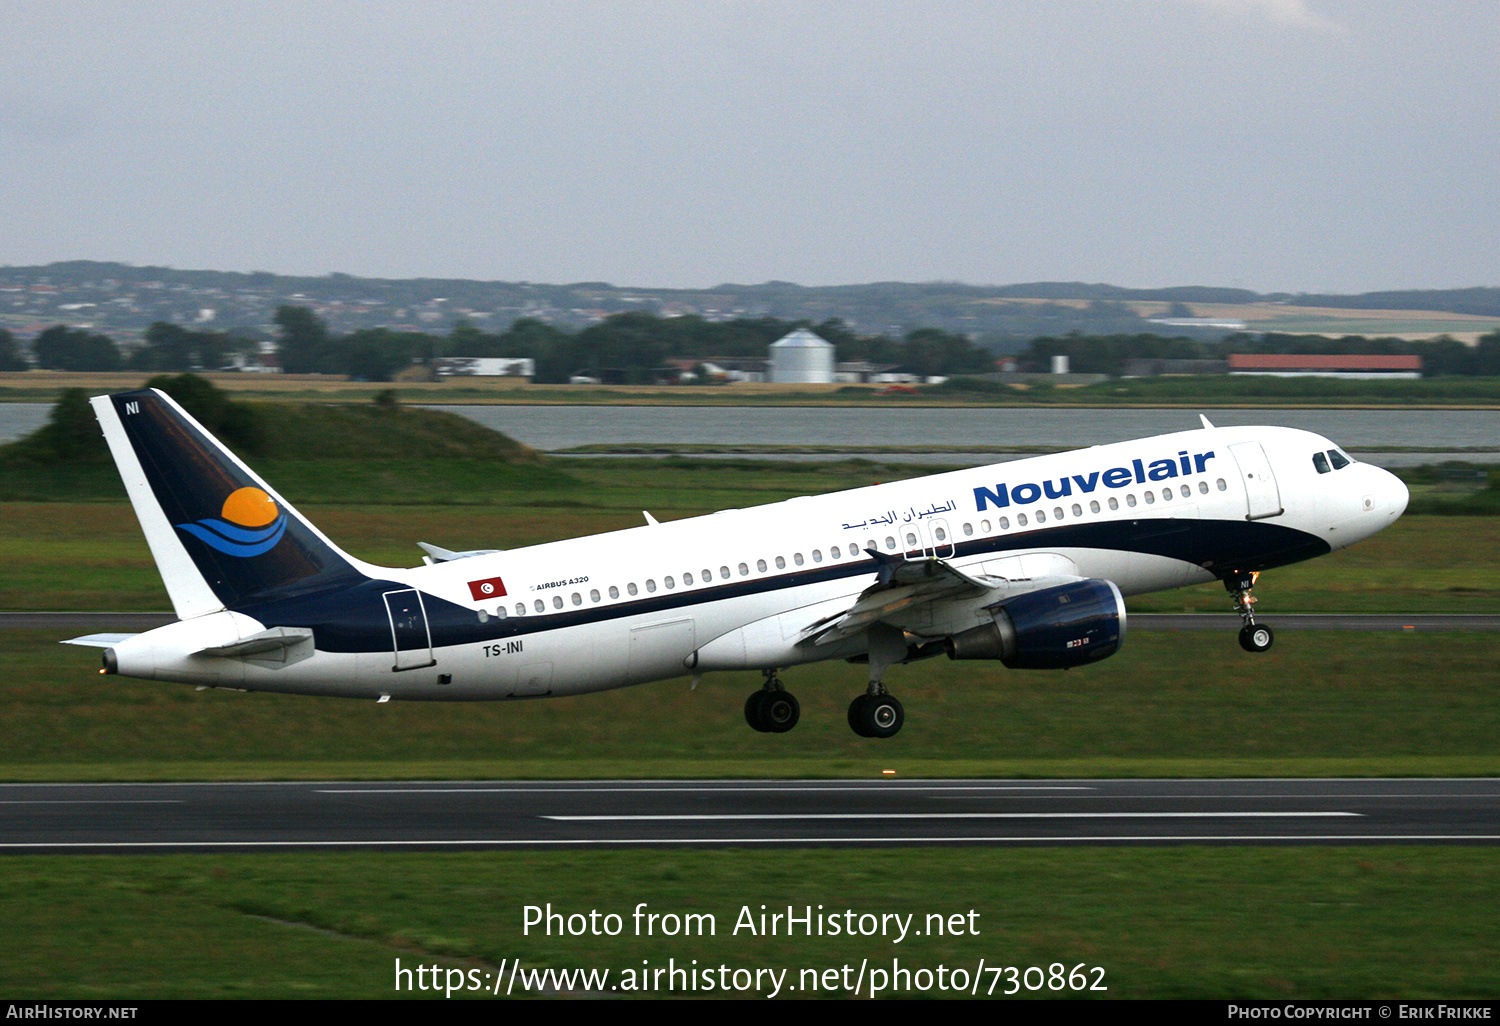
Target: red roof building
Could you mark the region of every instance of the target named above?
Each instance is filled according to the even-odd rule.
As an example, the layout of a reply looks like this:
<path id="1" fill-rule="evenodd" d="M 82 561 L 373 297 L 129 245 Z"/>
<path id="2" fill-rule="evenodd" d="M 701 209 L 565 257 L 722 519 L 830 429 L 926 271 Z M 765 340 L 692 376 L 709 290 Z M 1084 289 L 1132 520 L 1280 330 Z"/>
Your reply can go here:
<path id="1" fill-rule="evenodd" d="M 1349 378 L 1379 378 L 1412 379 L 1421 377 L 1421 357 L 1416 355 L 1376 355 L 1256 354 L 1230 354 L 1228 358 L 1229 374 L 1252 374 L 1282 376 L 1323 376 Z"/>

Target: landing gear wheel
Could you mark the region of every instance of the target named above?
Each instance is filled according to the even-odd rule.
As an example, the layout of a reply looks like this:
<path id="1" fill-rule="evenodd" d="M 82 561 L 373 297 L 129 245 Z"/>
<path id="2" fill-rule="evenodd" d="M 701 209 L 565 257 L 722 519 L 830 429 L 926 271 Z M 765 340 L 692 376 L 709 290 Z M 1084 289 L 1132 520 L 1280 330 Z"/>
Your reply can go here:
<path id="1" fill-rule="evenodd" d="M 1256 624 L 1243 627 L 1239 634 L 1239 643 L 1245 651 L 1255 653 L 1265 652 L 1273 645 L 1274 637 L 1271 628 L 1263 624 Z"/>
<path id="2" fill-rule="evenodd" d="M 796 726 L 800 717 L 800 704 L 794 696 L 784 690 L 762 690 L 751 693 L 745 704 L 745 717 L 748 725 L 760 732 L 784 733 Z"/>
<path id="3" fill-rule="evenodd" d="M 889 694 L 873 695 L 866 694 L 857 697 L 851 704 L 849 710 L 850 727 L 860 736 L 875 738 L 888 738 L 898 733 L 904 722 L 904 710 L 900 702 Z"/>
<path id="4" fill-rule="evenodd" d="M 848 723 L 852 731 L 863 738 L 873 736 L 866 731 L 865 722 L 866 718 L 864 710 L 871 696 L 865 694 L 861 694 L 851 701 L 848 710 Z"/>
<path id="5" fill-rule="evenodd" d="M 745 702 L 744 711 L 745 718 L 750 727 L 759 732 L 769 732 L 769 728 L 766 724 L 762 712 L 764 701 L 771 693 L 763 690 L 758 690 L 750 694 Z"/>
<path id="6" fill-rule="evenodd" d="M 763 731 L 775 733 L 784 733 L 795 727 L 800 717 L 800 703 L 791 693 L 783 691 L 762 692 L 759 708 Z"/>

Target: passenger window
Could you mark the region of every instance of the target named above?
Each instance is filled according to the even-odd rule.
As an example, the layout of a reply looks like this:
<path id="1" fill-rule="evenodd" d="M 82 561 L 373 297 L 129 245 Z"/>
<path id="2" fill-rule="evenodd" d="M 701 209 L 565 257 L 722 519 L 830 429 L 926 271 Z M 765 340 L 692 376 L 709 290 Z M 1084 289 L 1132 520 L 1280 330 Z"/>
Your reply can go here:
<path id="1" fill-rule="evenodd" d="M 1075 517 L 1082 516 L 1082 509 L 1081 505 L 1076 503 L 1072 505 L 1072 512 Z"/>
<path id="2" fill-rule="evenodd" d="M 823 558 L 821 550 L 815 549 L 810 552 L 814 563 L 822 563 Z"/>
<path id="3" fill-rule="evenodd" d="M 730 570 L 728 566 L 721 566 L 720 571 L 720 577 L 723 579 L 729 579 L 731 575 Z"/>
<path id="4" fill-rule="evenodd" d="M 517 616 L 524 616 L 526 611 L 524 603 L 517 603 L 515 610 Z"/>
<path id="5" fill-rule="evenodd" d="M 573 606 L 577 607 L 582 605 L 582 598 L 580 593 L 575 592 L 571 594 L 571 599 Z"/>
<path id="6" fill-rule="evenodd" d="M 1056 520 L 1060 520 L 1064 518 L 1064 512 L 1062 507 L 1055 507 L 1053 513 L 1053 518 Z"/>
<path id="7" fill-rule="evenodd" d="M 768 565 L 764 559 L 758 559 L 756 564 L 758 572 L 764 573 L 768 570 Z"/>
<path id="8" fill-rule="evenodd" d="M 638 594 L 638 587 L 633 581 L 627 584 L 627 588 L 629 595 L 634 596 Z"/>
<path id="9" fill-rule="evenodd" d="M 656 584 L 654 579 L 647 579 L 645 583 L 646 589 L 648 593 L 654 593 L 656 590 Z"/>
<path id="10" fill-rule="evenodd" d="M 980 528 L 981 532 L 987 534 L 991 532 L 991 526 L 988 520 L 981 521 Z"/>
<path id="11" fill-rule="evenodd" d="M 1191 496 L 1191 490 L 1190 485 L 1184 484 L 1180 486 L 1180 493 L 1182 497 L 1186 498 Z"/>
<path id="12" fill-rule="evenodd" d="M 837 560 L 841 558 L 841 551 L 840 546 L 836 545 L 830 549 L 830 555 L 832 559 Z"/>
<path id="13" fill-rule="evenodd" d="M 1170 487 L 1168 487 L 1163 489 L 1162 494 L 1163 501 L 1171 501 L 1175 495 Z"/>
<path id="14" fill-rule="evenodd" d="M 1004 517 L 1000 517 L 998 521 L 998 527 L 1002 530 L 1008 530 L 1010 526 L 1008 518 Z"/>
<path id="15" fill-rule="evenodd" d="M 798 566 L 803 566 L 805 561 L 803 555 L 799 552 L 794 553 L 794 563 Z"/>
<path id="16" fill-rule="evenodd" d="M 908 531 L 905 535 L 905 542 L 909 549 L 912 549 L 920 547 L 915 533 Z"/>
<path id="17" fill-rule="evenodd" d="M 553 598 L 552 603 L 555 609 L 562 609 L 564 604 L 561 595 L 554 595 Z"/>
<path id="18" fill-rule="evenodd" d="M 541 613 L 545 611 L 545 603 L 541 598 L 534 601 L 534 608 L 536 612 Z"/>
<path id="19" fill-rule="evenodd" d="M 596 589 L 591 589 L 590 594 L 590 602 L 597 603 L 601 601 L 601 593 Z"/>
<path id="20" fill-rule="evenodd" d="M 1046 516 L 1045 511 L 1038 509 L 1034 515 L 1037 523 L 1044 523 L 1046 520 Z"/>
<path id="21" fill-rule="evenodd" d="M 1118 498 L 1114 497 L 1110 497 L 1108 500 L 1108 507 L 1112 510 L 1118 510 L 1119 506 Z"/>
<path id="22" fill-rule="evenodd" d="M 671 590 L 675 588 L 675 580 L 671 575 L 667 575 L 664 579 L 664 584 L 667 589 Z"/>
<path id="23" fill-rule="evenodd" d="M 896 542 L 894 536 L 887 536 L 885 540 L 885 546 L 887 550 L 894 551 L 896 547 Z"/>
<path id="24" fill-rule="evenodd" d="M 740 576 L 747 576 L 749 573 L 749 567 L 744 563 L 739 563 L 737 568 Z"/>
<path id="25" fill-rule="evenodd" d="M 1022 527 L 1027 526 L 1028 522 L 1027 515 L 1023 513 L 1017 515 L 1017 524 Z"/>
<path id="26" fill-rule="evenodd" d="M 1091 500 L 1090 505 L 1090 512 L 1097 514 L 1102 511 L 1099 502 L 1096 500 Z"/>
<path id="27" fill-rule="evenodd" d="M 609 586 L 608 593 L 611 600 L 617 600 L 619 597 L 619 590 L 617 586 Z"/>
<path id="28" fill-rule="evenodd" d="M 1227 482 L 1221 478 L 1216 480 L 1218 490 L 1222 492 L 1227 490 Z"/>
<path id="29" fill-rule="evenodd" d="M 1199 481 L 1198 486 L 1200 494 L 1208 494 L 1210 490 L 1207 481 Z"/>
<path id="30" fill-rule="evenodd" d="M 785 569 L 786 563 L 784 557 L 778 555 L 775 559 L 775 564 L 778 569 Z"/>
<path id="31" fill-rule="evenodd" d="M 1312 461 L 1318 474 L 1326 474 L 1332 472 L 1326 455 L 1322 452 L 1317 452 L 1313 454 Z"/>
<path id="32" fill-rule="evenodd" d="M 1137 504 L 1137 500 L 1133 494 L 1127 494 L 1126 499 L 1126 503 L 1128 507 L 1135 507 Z"/>
<path id="33" fill-rule="evenodd" d="M 682 578 L 684 586 L 694 584 L 694 577 L 692 571 L 682 573 Z"/>
<path id="34" fill-rule="evenodd" d="M 1144 494 L 1144 498 L 1147 504 L 1154 504 L 1155 500 L 1155 492 L 1148 491 Z"/>
<path id="35" fill-rule="evenodd" d="M 711 582 L 712 578 L 712 575 L 709 569 L 705 568 L 700 572 L 700 578 L 702 582 L 706 584 Z"/>
<path id="36" fill-rule="evenodd" d="M 1334 449 L 1328 452 L 1328 456 L 1332 464 L 1334 470 L 1342 469 L 1352 463 L 1340 450 Z"/>
<path id="37" fill-rule="evenodd" d="M 972 536 L 973 532 L 972 524 L 968 523 L 963 523 L 963 532 L 965 536 Z"/>

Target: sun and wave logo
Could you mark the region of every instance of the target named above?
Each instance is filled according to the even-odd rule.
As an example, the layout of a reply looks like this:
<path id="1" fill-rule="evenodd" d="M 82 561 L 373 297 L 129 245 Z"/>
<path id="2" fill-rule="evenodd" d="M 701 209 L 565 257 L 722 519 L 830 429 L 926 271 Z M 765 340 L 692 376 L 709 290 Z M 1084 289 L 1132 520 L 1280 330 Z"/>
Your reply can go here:
<path id="1" fill-rule="evenodd" d="M 190 523 L 175 525 L 180 529 L 197 538 L 218 552 L 237 557 L 253 557 L 267 552 L 279 542 L 287 527 L 287 517 L 265 491 L 256 487 L 243 487 L 230 494 L 223 504 L 220 518 L 209 517 Z"/>

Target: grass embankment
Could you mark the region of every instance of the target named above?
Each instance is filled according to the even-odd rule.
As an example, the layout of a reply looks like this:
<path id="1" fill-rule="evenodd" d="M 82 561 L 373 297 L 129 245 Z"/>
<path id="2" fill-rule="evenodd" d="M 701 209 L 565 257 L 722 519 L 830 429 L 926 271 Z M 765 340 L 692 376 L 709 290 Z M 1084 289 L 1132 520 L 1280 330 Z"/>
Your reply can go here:
<path id="1" fill-rule="evenodd" d="M 526 968 L 607 969 L 615 985 L 644 968 L 735 969 L 785 969 L 782 997 L 851 996 L 846 990 L 806 990 L 826 969 L 850 983 L 868 958 L 861 997 L 869 996 L 870 969 L 925 970 L 928 988 L 939 965 L 973 974 L 984 966 L 1103 967 L 1101 998 L 1294 999 L 1402 998 L 1491 999 L 1500 987 L 1495 925 L 1500 913 L 1490 848 L 1182 849 L 648 851 L 345 855 L 316 854 L 58 858 L 8 857 L 0 865 L 7 929 L 0 932 L 0 991 L 28 998 L 374 998 L 395 996 L 396 963 L 478 972 L 485 987 L 517 957 Z M 764 937 L 732 932 L 744 905 L 756 916 L 766 910 L 912 914 L 919 930 L 929 914 L 975 913 L 976 936 Z M 616 937 L 523 935 L 523 906 L 551 903 L 558 912 L 618 914 L 625 929 Z M 631 915 L 639 901 L 657 913 L 712 913 L 714 936 L 635 937 Z M 1010 977 L 985 971 L 978 992 L 1008 990 Z M 884 996 L 938 996 L 911 988 Z M 1075 996 L 1043 990 L 1023 996 Z"/>

